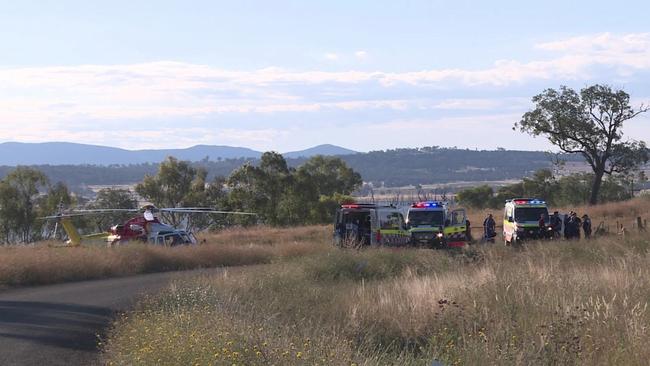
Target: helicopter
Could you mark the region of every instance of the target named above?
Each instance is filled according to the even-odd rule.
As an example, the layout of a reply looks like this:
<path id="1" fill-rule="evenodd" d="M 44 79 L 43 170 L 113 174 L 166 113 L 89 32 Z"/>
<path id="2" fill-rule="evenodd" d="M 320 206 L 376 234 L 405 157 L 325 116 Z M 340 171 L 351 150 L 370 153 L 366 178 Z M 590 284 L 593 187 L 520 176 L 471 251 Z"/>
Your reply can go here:
<path id="1" fill-rule="evenodd" d="M 105 243 L 109 246 L 114 246 L 131 242 L 140 242 L 166 246 L 188 245 L 197 244 L 197 239 L 191 231 L 177 228 L 171 225 L 161 222 L 157 214 L 161 212 L 188 214 L 197 213 L 210 214 L 256 215 L 255 213 L 234 211 L 225 211 L 202 207 L 190 207 L 158 208 L 152 205 L 147 205 L 139 209 L 77 209 L 65 211 L 60 210 L 58 214 L 40 218 L 47 220 L 56 220 L 55 233 L 60 223 L 68 237 L 67 246 L 79 246 L 82 242 L 91 241 L 100 241 Z M 94 215 L 114 214 L 115 213 L 140 213 L 122 223 L 111 226 L 109 231 L 86 235 L 80 235 L 72 220 L 75 217 Z"/>

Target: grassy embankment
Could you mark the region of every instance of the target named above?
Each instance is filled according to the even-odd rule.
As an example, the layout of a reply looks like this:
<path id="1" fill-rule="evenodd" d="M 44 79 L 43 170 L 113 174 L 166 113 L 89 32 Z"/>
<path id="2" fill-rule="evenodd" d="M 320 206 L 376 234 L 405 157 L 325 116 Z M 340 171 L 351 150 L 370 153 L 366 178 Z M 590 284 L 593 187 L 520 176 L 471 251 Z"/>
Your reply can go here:
<path id="1" fill-rule="evenodd" d="M 306 227 L 288 231 L 261 227 L 250 229 L 234 229 L 202 237 L 207 243 L 191 247 L 168 248 L 137 244 L 131 244 L 114 248 L 107 248 L 103 246 L 83 246 L 75 248 L 59 247 L 49 247 L 46 242 L 27 246 L 16 246 L 0 247 L 0 287 L 35 285 L 132 275 L 136 274 L 176 270 L 269 263 L 277 259 L 304 255 L 325 249 L 330 238 L 328 229 L 324 227 Z"/>
<path id="2" fill-rule="evenodd" d="M 461 252 L 418 250 L 368 250 L 357 252 L 332 249 L 259 267 L 174 284 L 160 295 L 143 300 L 137 310 L 118 319 L 104 346 L 106 363 L 130 365 L 224 364 L 306 364 L 399 364 L 430 365 L 435 358 L 445 364 L 496 365 L 646 365 L 650 357 L 649 336 L 650 316 L 647 305 L 650 295 L 650 239 L 647 234 L 630 234 L 579 242 L 530 243 L 521 249 L 506 248 L 501 245 L 474 248 Z M 608 216 L 620 209 L 621 220 L 630 221 L 633 216 L 647 211 L 648 201 L 639 200 L 606 208 Z M 591 213 L 596 217 L 602 208 L 592 208 Z"/>

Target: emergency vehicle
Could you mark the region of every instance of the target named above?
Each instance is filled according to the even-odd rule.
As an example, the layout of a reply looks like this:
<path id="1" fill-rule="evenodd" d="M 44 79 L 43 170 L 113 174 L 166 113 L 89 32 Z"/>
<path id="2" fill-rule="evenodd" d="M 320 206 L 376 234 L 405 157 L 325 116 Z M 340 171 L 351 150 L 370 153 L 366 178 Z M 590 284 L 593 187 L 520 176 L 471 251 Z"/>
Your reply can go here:
<path id="1" fill-rule="evenodd" d="M 547 234 L 548 226 L 543 232 L 539 225 L 540 218 L 543 214 L 545 224 L 549 224 L 549 217 L 547 203 L 543 200 L 532 198 L 516 198 L 505 201 L 504 216 L 503 233 L 505 245 L 514 245 L 521 241 L 547 238 Z"/>
<path id="2" fill-rule="evenodd" d="M 401 211 L 395 207 L 390 205 L 362 204 L 346 204 L 337 209 L 335 220 L 334 240 L 334 244 L 340 247 L 373 245 L 374 246 L 404 246 L 409 244 L 410 240 L 410 235 L 406 227 L 404 217 Z"/>
<path id="3" fill-rule="evenodd" d="M 436 201 L 427 201 L 412 204 L 408 211 L 407 218 L 407 226 L 411 235 L 411 244 L 418 246 L 425 246 L 433 248 L 461 247 L 465 245 L 468 240 L 466 233 L 467 228 L 466 223 L 466 213 L 464 209 L 457 209 L 450 211 L 447 203 Z"/>

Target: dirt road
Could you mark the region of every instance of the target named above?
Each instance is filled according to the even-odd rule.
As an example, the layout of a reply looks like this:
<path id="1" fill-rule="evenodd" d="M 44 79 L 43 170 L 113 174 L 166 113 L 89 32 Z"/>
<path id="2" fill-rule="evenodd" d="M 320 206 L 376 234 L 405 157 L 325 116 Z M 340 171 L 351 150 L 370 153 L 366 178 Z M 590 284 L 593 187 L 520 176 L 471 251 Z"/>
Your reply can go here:
<path id="1" fill-rule="evenodd" d="M 90 365 L 98 363 L 98 336 L 105 332 L 116 312 L 128 310 L 141 294 L 158 290 L 169 283 L 171 279 L 199 274 L 198 271 L 148 274 L 130 277 L 15 289 L 0 291 L 0 365 Z"/>

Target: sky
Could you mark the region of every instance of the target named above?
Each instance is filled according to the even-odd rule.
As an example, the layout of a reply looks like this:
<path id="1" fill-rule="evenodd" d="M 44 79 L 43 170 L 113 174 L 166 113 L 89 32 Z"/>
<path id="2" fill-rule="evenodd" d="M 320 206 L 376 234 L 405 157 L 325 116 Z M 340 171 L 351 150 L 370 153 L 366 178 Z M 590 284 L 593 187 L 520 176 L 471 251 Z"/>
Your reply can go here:
<path id="1" fill-rule="evenodd" d="M 565 85 L 578 89 L 600 82 L 630 93 L 633 105 L 650 104 L 650 3 L 643 1 L 506 1 L 219 1 L 18 1 L 0 0 L 0 142 L 14 141 L 25 142 L 68 141 L 133 149 L 156 148 L 182 148 L 200 144 L 242 146 L 260 150 L 291 151 L 327 143 L 361 151 L 406 147 L 435 146 L 487 149 L 553 150 L 546 140 L 511 130 L 513 126 L 532 105 L 531 98 L 545 89 Z M 650 117 L 650 112 L 626 123 L 625 136 L 650 142 Z"/>

